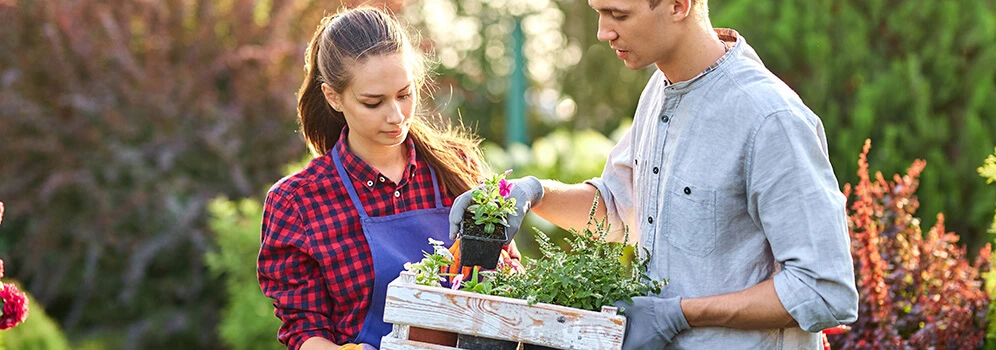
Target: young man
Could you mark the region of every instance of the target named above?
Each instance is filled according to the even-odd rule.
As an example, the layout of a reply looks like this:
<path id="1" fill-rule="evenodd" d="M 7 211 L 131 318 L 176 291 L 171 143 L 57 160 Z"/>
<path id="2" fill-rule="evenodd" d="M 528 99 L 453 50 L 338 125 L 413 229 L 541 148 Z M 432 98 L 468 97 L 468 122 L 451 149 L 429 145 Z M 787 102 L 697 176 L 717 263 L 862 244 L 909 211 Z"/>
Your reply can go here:
<path id="1" fill-rule="evenodd" d="M 616 230 L 611 238 L 620 239 L 625 223 L 651 253 L 650 276 L 671 281 L 661 294 L 635 298 L 633 305 L 622 305 L 629 320 L 624 349 L 691 348 L 820 349 L 819 330 L 856 320 L 857 298 L 844 208 L 845 202 L 831 167 L 822 123 L 791 89 L 766 69 L 743 37 L 731 29 L 712 29 L 705 0 L 589 0 L 589 5 L 599 13 L 598 39 L 609 43 L 629 69 L 641 69 L 654 63 L 657 68 L 640 98 L 633 126 L 613 149 L 601 177 L 571 185 L 528 177 L 516 180 L 512 195 L 529 210 L 562 227 L 583 227 L 596 188 L 602 197 L 598 215 L 607 215 Z M 470 199 L 466 194 L 456 199 L 451 212 L 451 233 Z M 519 215 L 508 231 L 515 233 L 522 219 Z"/>

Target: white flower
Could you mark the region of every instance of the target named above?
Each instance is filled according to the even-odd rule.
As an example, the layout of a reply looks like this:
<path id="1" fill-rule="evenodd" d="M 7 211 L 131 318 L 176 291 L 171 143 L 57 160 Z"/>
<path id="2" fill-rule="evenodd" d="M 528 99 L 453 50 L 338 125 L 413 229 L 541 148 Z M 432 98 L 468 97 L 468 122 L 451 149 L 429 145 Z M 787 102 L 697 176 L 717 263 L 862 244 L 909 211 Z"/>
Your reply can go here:
<path id="1" fill-rule="evenodd" d="M 449 251 L 449 250 L 439 245 L 435 245 L 434 248 L 434 254 L 443 256 L 444 257 L 451 261 L 454 260 L 454 256 Z"/>
<path id="2" fill-rule="evenodd" d="M 429 244 L 438 247 L 444 244 L 444 242 L 430 238 L 428 238 Z"/>

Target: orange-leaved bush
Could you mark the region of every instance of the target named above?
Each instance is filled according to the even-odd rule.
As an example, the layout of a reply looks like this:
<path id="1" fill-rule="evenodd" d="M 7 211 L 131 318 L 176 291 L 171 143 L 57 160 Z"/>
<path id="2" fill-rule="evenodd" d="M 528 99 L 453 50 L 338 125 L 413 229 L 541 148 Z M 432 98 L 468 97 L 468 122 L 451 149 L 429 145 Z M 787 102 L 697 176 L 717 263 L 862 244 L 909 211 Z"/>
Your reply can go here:
<path id="1" fill-rule="evenodd" d="M 867 140 L 859 159 L 858 182 L 856 186 L 844 185 L 844 193 L 848 198 L 848 221 L 858 290 L 860 295 L 858 319 L 850 332 L 829 337 L 834 349 L 944 348 L 951 349 L 977 348 L 982 346 L 989 302 L 988 294 L 983 288 L 982 274 L 990 269 L 991 248 L 988 244 L 981 249 L 974 264 L 970 264 L 963 248 L 957 244 L 958 236 L 945 230 L 943 214 L 937 214 L 938 222 L 925 234 L 921 231 L 920 219 L 914 216 L 919 204 L 915 195 L 920 175 L 926 165 L 924 160 L 915 160 L 905 176 L 895 175 L 892 181 L 888 181 L 877 171 L 873 180 L 869 174 L 867 156 L 871 143 Z"/>

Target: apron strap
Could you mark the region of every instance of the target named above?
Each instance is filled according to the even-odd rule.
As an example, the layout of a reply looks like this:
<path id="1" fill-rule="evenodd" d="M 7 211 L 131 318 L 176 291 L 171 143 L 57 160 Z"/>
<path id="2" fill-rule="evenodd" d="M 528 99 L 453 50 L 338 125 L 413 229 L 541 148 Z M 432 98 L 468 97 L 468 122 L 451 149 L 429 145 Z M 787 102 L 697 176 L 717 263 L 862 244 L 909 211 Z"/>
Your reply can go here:
<path id="1" fill-rule="evenodd" d="M 345 171 L 340 158 L 338 154 L 339 144 L 336 144 L 333 149 L 332 155 L 335 166 L 339 174 L 340 179 L 342 180 L 351 199 L 362 220 L 369 218 L 364 208 L 363 204 L 359 199 L 351 180 Z"/>
<path id="2" fill-rule="evenodd" d="M 431 176 L 433 181 L 435 200 L 436 208 L 443 208 L 441 196 L 439 188 L 440 188 L 437 179 L 436 174 L 434 170 L 431 166 L 428 166 L 430 171 Z"/>
<path id="3" fill-rule="evenodd" d="M 368 216 L 364 208 L 363 204 L 359 199 L 354 186 L 348 175 L 345 171 L 338 153 L 339 146 L 337 143 L 333 149 L 332 156 L 335 166 L 355 207 L 360 215 L 361 219 L 366 219 Z M 441 193 L 440 193 L 438 181 L 435 171 L 431 166 L 428 166 L 432 180 L 433 185 L 436 208 L 443 208 Z"/>

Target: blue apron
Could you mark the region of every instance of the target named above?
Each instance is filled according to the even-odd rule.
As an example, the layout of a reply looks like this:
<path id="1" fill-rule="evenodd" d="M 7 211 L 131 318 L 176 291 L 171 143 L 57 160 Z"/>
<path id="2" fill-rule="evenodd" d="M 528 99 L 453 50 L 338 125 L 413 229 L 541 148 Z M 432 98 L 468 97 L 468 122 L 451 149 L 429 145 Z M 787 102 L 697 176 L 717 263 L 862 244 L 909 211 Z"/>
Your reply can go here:
<path id="1" fill-rule="evenodd" d="M 434 170 L 430 167 L 435 197 L 435 208 L 406 211 L 398 214 L 376 217 L 369 217 L 342 165 L 337 144 L 332 154 L 338 173 L 360 217 L 362 229 L 372 255 L 374 267 L 374 283 L 373 296 L 361 329 L 354 343 L 365 343 L 380 348 L 381 338 L 392 331 L 392 325 L 384 322 L 383 317 L 387 286 L 393 280 L 398 277 L 405 263 L 420 261 L 423 257 L 423 251 L 429 248 L 429 238 L 441 241 L 447 246 L 452 245 L 453 241 L 449 239 L 448 228 L 449 208 L 442 205 L 441 195 Z"/>

